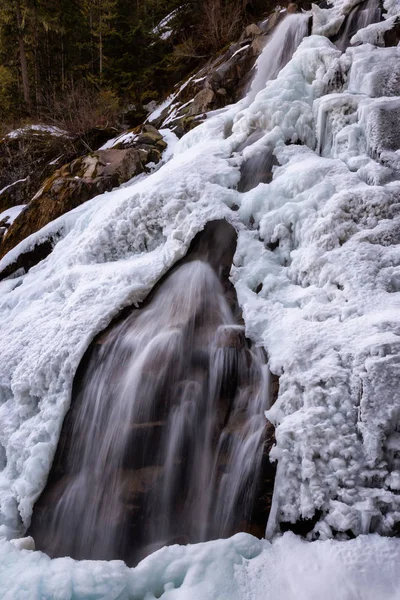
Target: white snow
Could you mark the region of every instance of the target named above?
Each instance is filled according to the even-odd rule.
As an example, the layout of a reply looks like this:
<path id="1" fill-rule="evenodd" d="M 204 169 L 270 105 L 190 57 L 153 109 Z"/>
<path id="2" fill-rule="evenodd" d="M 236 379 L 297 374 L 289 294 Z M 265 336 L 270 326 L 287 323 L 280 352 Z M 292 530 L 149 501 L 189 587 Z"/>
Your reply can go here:
<path id="1" fill-rule="evenodd" d="M 173 28 L 169 26 L 173 20 L 178 14 L 182 7 L 178 7 L 178 8 L 172 11 L 162 19 L 159 23 L 153 30 L 153 34 L 158 35 L 161 39 L 166 40 L 171 36 L 173 32 Z"/>
<path id="2" fill-rule="evenodd" d="M 48 165 L 56 165 L 60 160 L 63 156 L 64 155 L 61 155 L 57 157 L 48 163 L 50 164 Z"/>
<path id="3" fill-rule="evenodd" d="M 160 132 L 164 140 L 167 144 L 167 148 L 164 150 L 162 158 L 163 162 L 167 162 L 174 154 L 175 148 L 178 141 L 178 137 L 170 129 L 166 128 L 164 129 L 160 129 Z"/>
<path id="4" fill-rule="evenodd" d="M 38 124 L 37 125 L 33 124 L 34 125 L 26 125 L 25 127 L 14 130 L 8 133 L 5 137 L 6 138 L 16 139 L 17 138 L 30 133 L 47 133 L 59 137 L 69 137 L 69 134 L 65 131 L 59 128 L 60 127 Z"/>
<path id="5" fill-rule="evenodd" d="M 135 141 L 139 136 L 131 131 L 127 131 L 129 132 L 124 132 L 116 137 L 109 140 L 100 147 L 99 150 L 105 150 L 114 148 L 118 145 L 121 145 L 122 147 L 127 146 Z"/>
<path id="6" fill-rule="evenodd" d="M 246 44 L 234 52 L 230 58 L 233 58 L 240 53 L 245 50 L 250 46 L 250 44 Z M 196 81 L 200 81 L 201 79 L 200 80 L 196 80 Z"/>
<path id="7" fill-rule="evenodd" d="M 156 107 L 152 113 L 148 116 L 145 122 L 153 122 L 159 118 L 168 107 L 169 109 L 169 115 L 174 108 L 175 110 L 177 106 L 181 107 L 179 103 L 174 102 L 179 95 L 189 84 L 195 76 L 191 76 L 172 94 L 164 101 Z M 166 121 L 164 121 L 163 126 L 164 126 Z"/>
<path id="8" fill-rule="evenodd" d="M 4 220 L 5 219 L 7 219 L 7 225 L 11 225 L 17 217 L 22 211 L 25 207 L 27 205 L 18 205 L 13 207 L 12 207 L 0 213 L 0 222 Z"/>
<path id="9" fill-rule="evenodd" d="M 0 584 L 11 598 L 23 597 L 24 590 L 34 590 L 37 598 L 224 598 L 249 600 L 253 598 L 359 600 L 397 600 L 400 596 L 398 567 L 399 541 L 371 535 L 346 542 L 326 540 L 371 532 L 389 533 L 400 520 L 399 382 L 400 370 L 400 250 L 398 245 L 400 184 L 395 133 L 399 117 L 399 94 L 393 79 L 380 90 L 378 83 L 382 65 L 396 62 L 397 50 L 364 45 L 341 54 L 325 37 L 311 36 L 302 42 L 289 64 L 254 97 L 218 112 L 177 142 L 166 164 L 151 175 L 127 187 L 99 196 L 61 217 L 21 243 L 0 261 L 0 270 L 37 242 L 51 236 L 56 246 L 50 256 L 26 273 L 0 283 L 1 338 L 0 352 L 0 533 L 10 538 L 23 534 L 29 524 L 33 503 L 43 489 L 69 402 L 74 373 L 90 341 L 123 307 L 140 303 L 157 281 L 186 252 L 191 240 L 209 219 L 226 218 L 238 229 L 238 246 L 231 275 L 243 310 L 247 334 L 267 350 L 271 372 L 280 376 L 278 399 L 266 415 L 276 425 L 276 444 L 270 456 L 279 462 L 268 532 L 272 536 L 283 522 L 311 518 L 318 509 L 322 516 L 308 537 L 328 541 L 304 542 L 288 534 L 270 544 L 245 535 L 196 546 L 166 548 L 147 558 L 132 572 L 121 563 L 75 563 L 70 559 L 51 561 L 39 552 L 18 551 L 5 542 L 2 547 Z M 273 147 L 279 166 L 274 168 L 272 182 L 239 194 L 240 164 L 264 147 Z M 254 131 L 261 135 L 252 146 L 239 150 Z M 336 3 L 342 13 L 353 3 Z"/>

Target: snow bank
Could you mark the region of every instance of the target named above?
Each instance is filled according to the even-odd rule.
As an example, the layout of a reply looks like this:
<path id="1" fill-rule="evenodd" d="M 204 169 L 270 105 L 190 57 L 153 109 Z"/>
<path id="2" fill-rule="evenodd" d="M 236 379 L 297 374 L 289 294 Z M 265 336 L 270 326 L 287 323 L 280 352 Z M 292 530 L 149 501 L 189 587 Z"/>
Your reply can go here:
<path id="1" fill-rule="evenodd" d="M 159 598 L 166 600 L 258 600 L 265 599 L 294 600 L 357 600 L 397 600 L 400 596 L 400 574 L 397 566 L 400 559 L 400 540 L 380 538 L 377 534 L 346 542 L 304 542 L 289 533 L 271 543 L 245 534 L 238 534 L 230 539 L 185 546 L 171 546 L 158 551 L 144 560 L 133 570 L 120 561 L 74 561 L 69 558 L 51 560 L 44 554 L 27 550 L 18 551 L 9 543 L 0 543 L 0 595 L 3 600 L 19 600 L 24 598 L 46 600 L 152 600 Z"/>

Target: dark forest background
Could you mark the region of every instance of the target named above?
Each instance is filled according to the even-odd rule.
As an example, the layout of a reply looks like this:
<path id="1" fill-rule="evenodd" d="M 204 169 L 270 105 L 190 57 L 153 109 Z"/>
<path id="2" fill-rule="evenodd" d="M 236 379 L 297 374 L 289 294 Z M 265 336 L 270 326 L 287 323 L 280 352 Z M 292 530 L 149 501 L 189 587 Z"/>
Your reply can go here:
<path id="1" fill-rule="evenodd" d="M 260 17 L 274 4 L 266 0 L 201 0 L 184 3 L 180 0 L 0 0 L 0 118 L 3 129 L 40 119 L 60 126 L 77 135 L 94 126 L 107 127 L 115 123 L 122 109 L 126 108 L 139 111 L 152 100 L 159 101 L 179 81 L 199 64 L 223 49 L 237 36 L 247 23 Z M 165 27 L 157 27 L 168 14 L 172 16 Z"/>

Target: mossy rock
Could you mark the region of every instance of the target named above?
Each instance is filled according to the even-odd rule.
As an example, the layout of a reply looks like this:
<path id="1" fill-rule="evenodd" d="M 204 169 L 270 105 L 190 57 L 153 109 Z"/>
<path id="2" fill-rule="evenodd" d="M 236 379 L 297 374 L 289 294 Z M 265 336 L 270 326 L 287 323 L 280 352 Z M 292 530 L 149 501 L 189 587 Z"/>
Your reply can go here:
<path id="1" fill-rule="evenodd" d="M 87 201 L 95 196 L 111 190 L 144 171 L 145 168 L 138 150 L 132 148 L 125 150 L 106 150 L 97 152 L 78 159 L 56 171 L 53 175 L 46 180 L 40 190 L 10 227 L 0 246 L 0 259 L 8 252 L 24 239 L 57 218 Z M 18 261 L 18 267 L 30 268 L 32 260 L 31 252 L 26 262 L 21 257 Z M 0 273 L 0 277 L 5 277 L 4 273 Z M 15 264 L 11 272 L 17 268 Z M 6 275 L 10 274 L 9 268 Z"/>

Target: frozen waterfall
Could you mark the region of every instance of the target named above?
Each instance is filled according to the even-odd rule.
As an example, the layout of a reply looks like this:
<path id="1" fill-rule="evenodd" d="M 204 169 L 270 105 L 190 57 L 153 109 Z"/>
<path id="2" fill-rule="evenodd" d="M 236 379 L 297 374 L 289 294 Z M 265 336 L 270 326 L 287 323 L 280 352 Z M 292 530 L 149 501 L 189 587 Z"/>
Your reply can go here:
<path id="1" fill-rule="evenodd" d="M 313 7 L 313 28 L 321 35 L 299 36 L 309 33 L 307 16 L 295 15 L 282 21 L 257 63 L 259 82 L 244 100 L 216 111 L 178 141 L 168 160 L 152 173 L 112 192 L 96 197 L 31 236 L 2 259 L 3 268 L 38 241 L 51 240 L 52 253 L 33 268 L 1 282 L 0 413 L 0 535 L 10 539 L 32 532 L 39 548 L 55 556 L 124 558 L 131 564 L 167 543 L 132 570 L 121 562 L 55 560 L 37 552 L 0 540 L 0 596 L 13 599 L 32 589 L 42 600 L 164 598 L 175 600 L 202 598 L 307 600 L 311 598 L 385 600 L 399 597 L 400 459 L 400 277 L 399 46 L 383 47 L 385 34 L 400 16 L 399 2 L 383 0 L 383 21 L 368 25 L 376 16 L 373 0 L 357 5 L 351 0 L 336 0 L 327 8 Z M 236 244 L 195 245 L 210 223 L 223 221 L 234 227 Z M 352 37 L 369 43 L 347 45 L 353 29 L 348 15 L 367 28 Z M 294 23 L 292 41 L 287 55 L 282 43 Z M 271 459 L 278 468 L 265 484 L 265 473 Z M 232 538 L 194 544 L 187 543 L 236 533 Z M 260 538 L 269 512 L 269 540 Z M 277 385 L 272 403 L 268 373 Z M 343 33 L 345 52 L 337 47 Z"/>
<path id="2" fill-rule="evenodd" d="M 268 406 L 268 372 L 263 351 L 253 346 L 246 340 L 243 327 L 235 316 L 234 292 L 228 281 L 221 282 L 217 273 L 223 271 L 223 263 L 215 260 L 226 242 L 234 246 L 235 231 L 225 222 L 210 223 L 194 242 L 194 248 L 183 263 L 173 269 L 141 309 L 137 309 L 97 340 L 85 365 L 83 378 L 65 426 L 64 447 L 56 458 L 48 486 L 36 509 L 39 517 L 35 518 L 31 530 L 39 547 L 52 556 L 106 559 L 121 558 L 130 563 L 164 545 L 174 542 L 197 542 L 229 536 L 240 530 L 255 530 L 251 525 L 255 504 L 260 505 L 260 480 L 266 422 L 263 414 Z M 210 251 L 216 270 L 208 262 Z M 264 517 L 259 534 L 263 535 Z M 230 289 L 224 293 L 223 283 Z"/>

